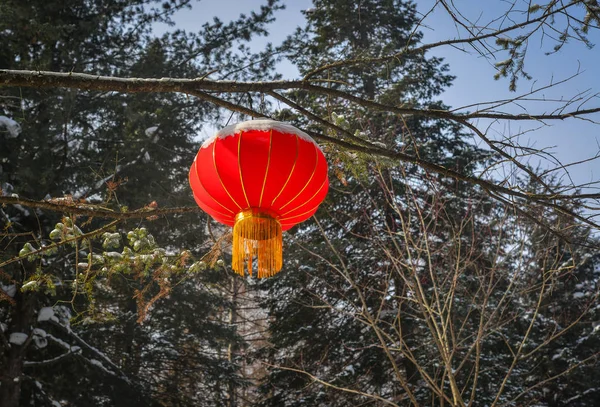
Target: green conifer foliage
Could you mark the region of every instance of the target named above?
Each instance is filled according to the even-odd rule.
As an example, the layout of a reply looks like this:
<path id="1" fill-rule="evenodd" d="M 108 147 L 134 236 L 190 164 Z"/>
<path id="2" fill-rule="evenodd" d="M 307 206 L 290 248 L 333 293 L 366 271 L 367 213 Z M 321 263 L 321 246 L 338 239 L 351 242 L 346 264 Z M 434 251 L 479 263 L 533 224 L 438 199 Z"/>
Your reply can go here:
<path id="1" fill-rule="evenodd" d="M 547 378 L 541 372 L 533 375 L 527 358 L 553 358 L 552 348 L 546 345 L 527 355 L 550 334 L 542 321 L 531 330 L 522 319 L 535 304 L 544 280 L 539 277 L 547 267 L 529 255 L 537 251 L 544 262 L 552 258 L 551 253 L 541 252 L 533 230 L 523 225 L 529 222 L 477 187 L 429 173 L 409 164 L 397 165 L 329 147 L 331 189 L 314 222 L 308 222 L 291 231 L 285 251 L 284 270 L 278 279 L 264 283 L 270 294 L 265 302 L 271 316 L 269 346 L 258 353 L 269 366 L 259 406 L 430 405 L 526 405 L 551 396 L 541 383 Z M 419 42 L 423 35 L 414 29 L 419 20 L 414 3 L 401 1 L 314 1 L 314 7 L 306 11 L 307 25 L 286 41 L 291 59 L 305 76 L 330 81 L 329 85 L 370 99 L 411 106 L 443 107 L 436 97 L 453 81 L 441 59 L 420 54 L 380 64 L 372 62 L 336 68 L 335 62 L 392 55 Z M 497 158 L 475 146 L 461 127 L 444 120 L 368 112 L 330 97 L 300 92 L 285 95 L 359 137 L 397 151 L 409 153 L 467 174 L 476 174 Z M 285 111 L 279 114 L 310 126 L 305 116 Z M 330 63 L 330 70 L 314 70 Z M 573 388 L 564 394 L 582 394 Z M 582 352 L 581 361 L 591 355 Z M 547 216 L 550 224 L 559 221 Z"/>
<path id="2" fill-rule="evenodd" d="M 0 405 L 10 407 L 27 404 L 48 405 L 59 399 L 77 406 L 215 405 L 228 396 L 223 380 L 242 385 L 236 366 L 227 359 L 227 346 L 240 340 L 224 318 L 230 305 L 222 287 L 230 282 L 223 268 L 200 261 L 212 245 L 205 232 L 206 216 L 188 213 L 159 219 L 135 220 L 102 230 L 109 222 L 68 215 L 68 222 L 57 215 L 13 206 L 2 209 L 2 262 L 21 252 L 28 260 L 11 263 L 0 271 L 1 286 L 11 293 L 0 298 L 0 319 L 3 324 L 0 345 Z M 123 94 L 74 90 L 1 88 L 0 114 L 14 120 L 20 128 L 17 136 L 0 132 L 1 192 L 34 199 L 54 199 L 120 211 L 194 205 L 187 184 L 187 173 L 198 145 L 198 135 L 205 124 L 218 121 L 221 114 L 217 107 L 198 99 L 175 94 Z M 193 5 L 189 0 L 10 1 L 0 3 L 0 67 L 18 69 L 91 72 L 102 75 L 137 77 L 200 77 L 217 68 L 224 74 L 254 58 L 245 44 L 255 36 L 264 34 L 278 4 L 271 0 L 255 12 L 228 23 L 216 19 L 200 26 L 195 34 L 174 29 L 158 38 L 152 34 L 153 23 L 170 23 L 172 15 Z M 230 74 L 231 79 L 271 78 L 271 59 L 263 57 L 261 69 L 239 70 Z M 95 231 L 103 231 L 71 245 L 64 239 Z M 31 338 L 20 345 L 9 341 L 13 332 Z M 59 245 L 36 256 L 34 252 L 53 243 Z"/>

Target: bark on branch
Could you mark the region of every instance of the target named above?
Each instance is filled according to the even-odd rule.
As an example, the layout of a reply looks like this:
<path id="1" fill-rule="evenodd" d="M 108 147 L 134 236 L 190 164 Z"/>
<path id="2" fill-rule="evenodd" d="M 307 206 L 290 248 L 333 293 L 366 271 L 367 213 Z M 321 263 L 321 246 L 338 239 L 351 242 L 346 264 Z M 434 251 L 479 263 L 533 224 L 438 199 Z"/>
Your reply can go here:
<path id="1" fill-rule="evenodd" d="M 137 210 L 126 212 L 119 212 L 113 211 L 93 205 L 73 202 L 67 203 L 58 203 L 50 201 L 39 201 L 18 197 L 0 196 L 0 204 L 6 204 L 19 205 L 58 212 L 94 217 L 124 220 L 129 219 L 140 219 L 168 215 L 186 213 L 202 213 L 201 209 L 197 207 L 182 207 L 157 209 L 147 208 L 142 208 Z"/>
<path id="2" fill-rule="evenodd" d="M 214 96 L 205 92 L 234 93 L 243 93 L 252 92 L 265 93 L 284 90 L 302 90 L 337 97 L 367 108 L 400 114 L 422 116 L 452 120 L 459 120 L 483 118 L 509 120 L 563 120 L 569 118 L 588 115 L 600 112 L 600 107 L 570 111 L 558 114 L 514 114 L 479 112 L 467 113 L 454 113 L 446 110 L 422 109 L 397 105 L 389 105 L 359 97 L 340 90 L 315 84 L 325 80 L 292 80 L 245 82 L 211 80 L 204 77 L 192 79 L 174 78 L 131 78 L 113 77 L 72 72 L 28 71 L 0 69 L 0 86 L 7 86 L 41 88 L 69 88 L 96 91 L 113 91 L 127 93 L 159 93 L 178 92 L 206 99 L 215 103 Z M 244 113 L 253 115 L 253 111 L 247 108 Z"/>

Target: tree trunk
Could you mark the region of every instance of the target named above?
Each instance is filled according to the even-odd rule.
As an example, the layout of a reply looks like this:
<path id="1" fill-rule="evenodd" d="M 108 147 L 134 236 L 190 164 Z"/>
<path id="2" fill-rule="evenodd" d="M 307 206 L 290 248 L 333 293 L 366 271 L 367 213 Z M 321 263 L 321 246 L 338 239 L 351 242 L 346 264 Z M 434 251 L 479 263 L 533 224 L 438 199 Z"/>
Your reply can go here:
<path id="1" fill-rule="evenodd" d="M 234 275 L 232 278 L 232 298 L 231 303 L 229 323 L 232 328 L 235 325 L 237 320 L 236 316 L 237 314 L 237 306 L 238 294 L 239 286 L 237 282 L 237 279 Z M 235 384 L 233 379 L 229 380 L 228 397 L 228 407 L 235 407 L 237 403 L 236 402 L 236 393 Z M 232 366 L 234 362 L 235 350 L 235 346 L 233 342 L 230 342 L 228 349 L 228 361 Z"/>
<path id="2" fill-rule="evenodd" d="M 19 407 L 20 403 L 21 387 L 25 351 L 30 341 L 28 339 L 23 345 L 9 344 L 5 343 L 5 346 L 3 358 L 4 362 L 0 370 L 0 406 L 5 407 Z M 8 329 L 6 334 L 18 332 L 29 334 L 35 309 L 35 293 L 28 292 L 23 293 L 18 289 L 14 299 L 16 303 L 13 308 Z M 33 267 L 31 263 L 23 262 L 23 271 L 31 272 L 28 269 Z"/>

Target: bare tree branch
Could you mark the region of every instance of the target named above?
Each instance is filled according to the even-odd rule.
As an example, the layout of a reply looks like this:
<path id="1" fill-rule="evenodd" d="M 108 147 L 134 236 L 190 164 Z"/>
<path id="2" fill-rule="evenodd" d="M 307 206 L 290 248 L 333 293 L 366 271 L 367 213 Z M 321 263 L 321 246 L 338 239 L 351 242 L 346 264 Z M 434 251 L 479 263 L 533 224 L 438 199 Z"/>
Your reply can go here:
<path id="1" fill-rule="evenodd" d="M 452 120 L 484 118 L 512 120 L 562 120 L 573 117 L 589 115 L 600 112 L 600 107 L 570 111 L 560 114 L 513 114 L 477 112 L 464 114 L 454 113 L 446 110 L 424 109 L 402 106 L 388 105 L 359 97 L 337 89 L 317 85 L 313 83 L 324 81 L 294 80 L 246 82 L 228 81 L 216 81 L 205 78 L 192 79 L 170 78 L 130 78 L 112 77 L 80 73 L 65 73 L 45 71 L 28 71 L 0 69 L 0 86 L 15 86 L 39 88 L 71 88 L 96 91 L 114 91 L 128 93 L 141 93 L 154 92 L 158 93 L 179 92 L 216 102 L 215 96 L 204 92 L 239 93 L 253 92 L 264 93 L 280 90 L 299 89 L 341 98 L 367 108 L 401 114 L 432 117 Z M 221 101 L 219 105 L 238 111 L 239 107 L 235 109 L 230 108 L 236 105 Z M 263 116 L 247 108 L 243 113 L 255 116 Z"/>
<path id="2" fill-rule="evenodd" d="M 422 45 L 421 47 L 408 48 L 398 53 L 377 58 L 365 58 L 346 60 L 334 62 L 320 67 L 310 72 L 304 76 L 305 80 L 315 76 L 320 73 L 331 69 L 349 66 L 382 63 L 401 58 L 412 54 L 423 53 L 428 50 L 445 46 L 454 46 L 464 44 L 474 45 L 473 44 L 490 38 L 494 38 L 514 30 L 522 29 L 530 25 L 544 21 L 559 13 L 563 13 L 568 9 L 574 6 L 582 4 L 582 0 L 575 0 L 563 6 L 553 10 L 549 8 L 539 17 L 534 19 L 529 19 L 523 22 L 512 25 L 503 29 L 493 30 L 486 34 L 479 34 L 471 33 L 471 37 L 459 39 L 451 39 Z M 449 11 L 445 2 L 440 3 Z M 454 20 L 460 23 L 456 17 L 451 14 Z M 466 29 L 470 31 L 464 24 L 460 24 Z"/>
<path id="3" fill-rule="evenodd" d="M 44 200 L 38 201 L 20 197 L 0 196 L 0 204 L 7 205 L 5 204 L 19 205 L 53 211 L 87 216 L 100 218 L 119 219 L 119 220 L 152 218 L 159 216 L 186 213 L 202 213 L 201 209 L 197 207 L 185 207 L 165 208 L 159 209 L 146 207 L 131 211 L 123 212 L 113 211 L 101 206 L 97 205 L 75 202 L 68 202 L 62 203 Z"/>
<path id="4" fill-rule="evenodd" d="M 368 398 L 380 401 L 385 404 L 398 407 L 398 404 L 392 402 L 382 397 L 343 387 L 337 386 L 331 383 L 324 381 L 313 375 L 307 372 L 302 370 L 289 367 L 279 366 L 274 365 L 264 362 L 260 362 L 264 365 L 273 368 L 290 371 L 302 374 L 307 376 L 316 382 L 322 385 L 341 391 L 356 394 Z"/>
<path id="5" fill-rule="evenodd" d="M 340 90 L 316 85 L 307 80 L 250 82 L 217 81 L 209 80 L 204 77 L 197 79 L 177 79 L 169 78 L 153 79 L 108 77 L 78 73 L 62 73 L 39 71 L 0 70 L 0 86 L 53 87 L 77 88 L 86 90 L 132 92 L 180 92 L 198 97 L 227 109 L 256 117 L 264 116 L 258 112 L 241 105 L 233 103 L 207 92 L 233 93 L 242 92 L 261 92 L 269 94 L 339 134 L 345 139 L 330 136 L 312 131 L 305 131 L 317 140 L 333 144 L 345 149 L 387 158 L 399 162 L 411 163 L 429 171 L 479 186 L 489 193 L 516 198 L 555 208 L 557 200 L 570 201 L 577 199 L 600 199 L 600 193 L 579 193 L 563 194 L 550 192 L 541 194 L 525 192 L 485 179 L 464 174 L 460 172 L 409 154 L 384 148 L 361 139 L 357 140 L 351 133 L 323 119 L 319 119 L 300 105 L 275 92 L 277 90 L 299 89 L 344 99 L 368 109 L 403 115 L 412 115 L 451 120 L 468 127 L 495 150 L 499 151 L 486 136 L 468 121 L 472 119 L 483 118 L 510 120 L 562 120 L 573 117 L 580 117 L 600 112 L 600 107 L 561 113 L 536 115 L 524 114 L 517 115 L 491 112 L 455 113 L 445 110 L 423 109 L 408 107 L 388 105 L 358 97 Z M 146 217 L 142 210 L 122 215 L 108 211 L 101 211 L 99 215 L 85 208 L 78 208 L 79 213 L 121 219 Z M 171 213 L 180 213 L 196 210 L 191 208 L 173 208 L 162 213 L 154 211 L 150 216 Z M 514 159 L 509 159 L 530 176 L 530 171 Z M 583 219 L 589 226 L 600 229 L 600 225 L 588 219 Z M 46 203 L 37 203 L 34 205 L 45 205 L 45 209 L 63 210 Z M 11 202 L 9 198 L 0 197 L 0 202 L 27 204 L 22 202 Z M 563 207 L 563 212 L 577 217 L 577 214 Z"/>

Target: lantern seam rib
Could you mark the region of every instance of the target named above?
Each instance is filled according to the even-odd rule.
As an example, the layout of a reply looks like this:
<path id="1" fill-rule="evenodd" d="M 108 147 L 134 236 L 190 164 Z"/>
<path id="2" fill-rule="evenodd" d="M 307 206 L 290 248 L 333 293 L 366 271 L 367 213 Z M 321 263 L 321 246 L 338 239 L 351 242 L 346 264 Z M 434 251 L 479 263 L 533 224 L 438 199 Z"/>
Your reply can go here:
<path id="1" fill-rule="evenodd" d="M 241 130 L 239 135 L 238 142 L 238 167 L 240 179 L 242 190 L 243 193 L 248 207 L 250 207 L 251 206 L 248 199 L 245 188 L 244 183 L 241 165 L 241 144 L 242 140 L 243 130 Z"/>
<path id="2" fill-rule="evenodd" d="M 288 217 L 285 217 L 279 218 L 280 223 L 282 221 L 284 221 L 290 219 L 297 218 L 305 215 L 311 212 L 317 210 L 320 204 L 320 203 L 318 204 L 310 210 L 304 212 L 300 214 Z"/>
<path id="3" fill-rule="evenodd" d="M 286 212 L 280 215 L 283 216 L 288 215 L 288 214 L 293 212 L 301 208 L 313 200 L 321 191 L 325 185 L 327 181 L 327 177 L 326 177 L 318 190 L 314 193 L 312 197 L 307 200 L 303 203 L 293 209 Z"/>
<path id="4" fill-rule="evenodd" d="M 224 190 L 229 197 L 236 206 L 241 210 L 242 208 L 232 196 L 229 192 L 224 183 L 219 173 L 216 163 L 216 157 L 215 152 L 217 143 L 216 141 L 213 145 L 213 149 L 212 153 L 213 159 L 213 165 L 217 176 Z"/>
<path id="5" fill-rule="evenodd" d="M 231 216 L 235 213 L 229 209 L 222 204 L 214 197 L 212 195 L 207 189 L 204 185 L 201 178 L 198 173 L 196 165 L 196 159 L 193 164 L 199 182 L 201 187 L 202 187 L 208 196 L 215 202 L 223 208 L 231 213 L 232 215 L 230 215 L 222 214 L 233 218 L 233 216 Z M 216 211 L 215 209 L 215 212 L 220 213 Z"/>
<path id="6" fill-rule="evenodd" d="M 314 147 L 315 149 L 315 164 L 312 172 L 310 177 L 302 189 L 289 201 L 284 205 L 279 208 L 281 210 L 298 198 L 301 194 L 308 186 L 312 180 L 316 172 L 317 167 L 319 162 L 319 156 L 318 151 L 316 147 Z"/>
<path id="7" fill-rule="evenodd" d="M 291 170 L 286 181 L 282 187 L 282 188 L 278 194 L 273 200 L 271 204 L 271 206 L 273 206 L 275 202 L 279 197 L 282 193 L 288 184 L 289 181 L 295 169 L 299 153 L 299 139 L 297 135 L 295 135 L 296 139 L 296 154 L 294 162 Z"/>
<path id="8" fill-rule="evenodd" d="M 221 216 L 226 217 L 227 220 L 231 220 L 232 221 L 234 220 L 234 216 L 232 214 L 228 214 L 220 212 L 211 207 L 210 208 L 211 210 L 217 214 Z M 196 194 L 193 195 L 198 198 Z"/>
<path id="9" fill-rule="evenodd" d="M 264 177 L 260 196 L 259 201 L 259 207 L 263 206 L 262 205 L 262 202 L 264 191 L 269 170 L 272 151 L 272 145 L 273 131 L 271 128 L 270 133 L 269 146 L 268 159 Z"/>

